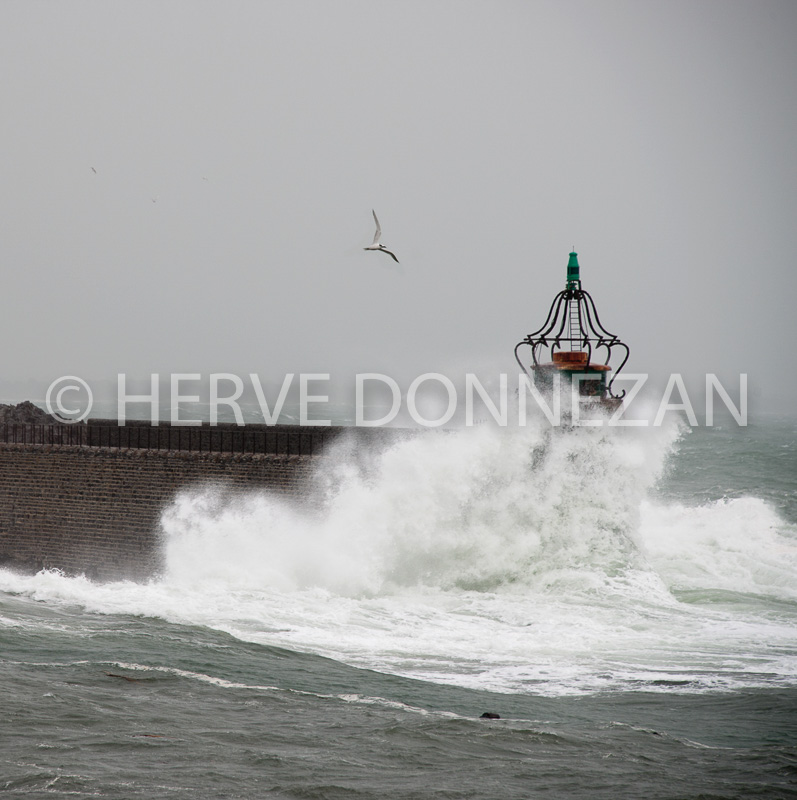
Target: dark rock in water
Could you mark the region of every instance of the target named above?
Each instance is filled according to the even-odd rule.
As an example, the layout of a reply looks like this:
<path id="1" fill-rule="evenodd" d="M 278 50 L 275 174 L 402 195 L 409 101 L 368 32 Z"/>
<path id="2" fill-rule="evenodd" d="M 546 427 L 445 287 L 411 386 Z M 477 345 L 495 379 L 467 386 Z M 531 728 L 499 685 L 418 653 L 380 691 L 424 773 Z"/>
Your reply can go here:
<path id="1" fill-rule="evenodd" d="M 26 424 L 43 425 L 62 424 L 63 421 L 47 413 L 47 412 L 35 405 L 30 401 L 24 401 L 16 405 L 8 404 L 0 404 L 0 424 Z"/>
<path id="2" fill-rule="evenodd" d="M 500 719 L 500 715 L 496 713 L 492 712 L 484 712 L 481 716 L 481 718 L 486 719 Z"/>

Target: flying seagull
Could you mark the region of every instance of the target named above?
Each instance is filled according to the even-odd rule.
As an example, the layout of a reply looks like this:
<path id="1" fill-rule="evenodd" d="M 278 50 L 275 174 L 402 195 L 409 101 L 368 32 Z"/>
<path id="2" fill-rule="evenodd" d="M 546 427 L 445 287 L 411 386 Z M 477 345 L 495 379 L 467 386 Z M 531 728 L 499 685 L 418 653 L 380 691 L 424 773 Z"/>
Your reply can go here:
<path id="1" fill-rule="evenodd" d="M 369 250 L 380 251 L 386 253 L 392 257 L 396 263 L 400 263 L 394 253 L 389 250 L 383 245 L 379 241 L 381 237 L 381 226 L 373 208 L 372 211 L 376 225 L 376 230 L 372 245 L 362 248 L 365 250 Z"/>

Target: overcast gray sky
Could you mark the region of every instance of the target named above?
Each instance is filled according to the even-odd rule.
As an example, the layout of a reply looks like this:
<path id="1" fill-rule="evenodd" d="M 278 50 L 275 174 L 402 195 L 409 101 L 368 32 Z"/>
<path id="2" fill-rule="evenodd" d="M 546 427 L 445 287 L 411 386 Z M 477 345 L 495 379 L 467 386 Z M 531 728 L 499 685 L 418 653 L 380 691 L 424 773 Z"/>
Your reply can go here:
<path id="1" fill-rule="evenodd" d="M 631 345 L 630 371 L 658 374 L 716 372 L 732 383 L 749 372 L 751 401 L 772 407 L 797 393 L 794 361 L 797 229 L 797 3 L 764 0 L 452 2 L 435 1 L 245 2 L 106 2 L 0 2 L 0 249 L 3 299 L 1 393 L 15 382 L 74 374 L 90 380 L 114 380 L 117 373 L 230 372 L 280 379 L 288 371 L 412 373 L 470 368 L 514 371 L 513 345 L 543 322 L 552 298 L 563 286 L 568 253 L 574 245 L 604 325 Z M 380 215 L 384 243 L 401 258 L 403 273 L 383 254 L 362 251 L 373 237 L 372 208 Z"/>

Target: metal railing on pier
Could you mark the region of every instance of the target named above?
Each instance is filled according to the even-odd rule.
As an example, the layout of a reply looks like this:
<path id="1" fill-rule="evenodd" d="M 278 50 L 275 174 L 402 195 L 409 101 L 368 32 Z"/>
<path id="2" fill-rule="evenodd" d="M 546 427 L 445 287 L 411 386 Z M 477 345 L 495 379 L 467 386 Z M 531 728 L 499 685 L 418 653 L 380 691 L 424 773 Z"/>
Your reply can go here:
<path id="1" fill-rule="evenodd" d="M 136 425 L 120 426 L 108 422 L 101 424 L 46 425 L 42 424 L 0 423 L 0 443 L 46 446 L 68 446 L 191 452 L 197 453 L 301 455 L 316 455 L 346 428 L 336 427 L 310 428 L 299 426 L 240 426 L 230 425 L 214 427 L 206 426 L 199 427 Z"/>

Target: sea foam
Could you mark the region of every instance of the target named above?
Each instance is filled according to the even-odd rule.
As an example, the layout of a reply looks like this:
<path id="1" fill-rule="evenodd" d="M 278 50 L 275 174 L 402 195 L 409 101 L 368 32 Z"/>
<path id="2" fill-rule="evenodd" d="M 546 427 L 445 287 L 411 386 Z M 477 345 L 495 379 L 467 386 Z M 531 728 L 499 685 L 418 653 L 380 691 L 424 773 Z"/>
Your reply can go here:
<path id="1" fill-rule="evenodd" d="M 676 424 L 659 428 L 496 429 L 485 426 L 447 433 L 423 433 L 371 451 L 342 442 L 321 463 L 315 491 L 300 505 L 262 491 L 232 498 L 216 487 L 180 493 L 162 515 L 165 572 L 147 584 L 99 584 L 50 572 L 27 577 L 0 570 L 0 588 L 50 602 L 75 603 L 102 614 L 138 614 L 225 631 L 238 638 L 331 657 L 356 666 L 476 688 L 557 694 L 623 688 L 685 686 L 697 691 L 797 681 L 792 587 L 797 583 L 793 530 L 759 499 L 745 498 L 693 506 L 663 501 L 652 492 L 681 434 Z"/>

